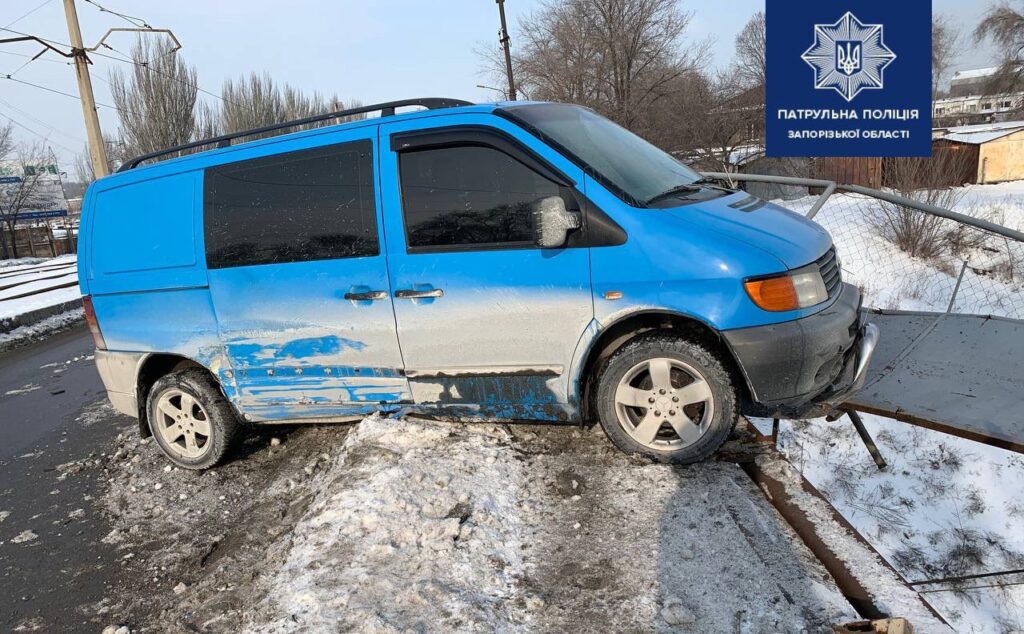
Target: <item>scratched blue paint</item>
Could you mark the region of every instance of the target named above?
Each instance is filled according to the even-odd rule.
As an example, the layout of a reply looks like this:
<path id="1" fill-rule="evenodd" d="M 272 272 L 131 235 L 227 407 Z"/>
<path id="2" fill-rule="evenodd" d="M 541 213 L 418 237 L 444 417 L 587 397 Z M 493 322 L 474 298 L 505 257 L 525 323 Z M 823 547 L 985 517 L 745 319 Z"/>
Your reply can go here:
<path id="1" fill-rule="evenodd" d="M 824 309 L 828 305 L 772 314 L 755 307 L 741 287 L 745 277 L 784 271 L 810 263 L 826 250 L 831 240 L 818 226 L 772 204 L 749 214 L 730 207 L 743 193 L 671 209 L 642 209 L 629 206 L 546 143 L 494 113 L 494 104 L 398 115 L 319 128 L 172 159 L 100 179 L 91 185 L 84 200 L 79 258 L 81 292 L 92 295 L 101 328 L 111 350 L 176 354 L 198 361 L 217 375 L 232 405 L 252 420 L 346 417 L 378 411 L 397 413 L 414 411 L 474 418 L 571 420 L 579 416 L 581 369 L 594 342 L 613 323 L 644 310 L 688 315 L 720 331 L 790 321 Z M 582 193 L 626 231 L 629 240 L 619 246 L 584 249 L 536 249 L 410 254 L 405 243 L 396 155 L 391 150 L 391 134 L 452 125 L 488 126 L 508 133 L 566 175 Z M 355 140 L 372 142 L 380 251 L 376 256 L 207 270 L 205 259 L 203 175 L 207 167 Z M 461 378 L 443 383 L 444 392 L 436 401 L 411 404 L 413 392 L 405 368 L 543 365 L 564 367 L 561 377 L 523 376 Z M 393 302 L 393 290 L 444 283 L 445 297 L 432 302 Z M 545 326 L 528 332 L 495 332 L 493 325 L 516 315 L 543 316 Z M 355 302 L 343 299 L 347 292 L 387 291 L 388 300 Z M 606 290 L 624 294 L 620 301 L 603 300 Z"/>

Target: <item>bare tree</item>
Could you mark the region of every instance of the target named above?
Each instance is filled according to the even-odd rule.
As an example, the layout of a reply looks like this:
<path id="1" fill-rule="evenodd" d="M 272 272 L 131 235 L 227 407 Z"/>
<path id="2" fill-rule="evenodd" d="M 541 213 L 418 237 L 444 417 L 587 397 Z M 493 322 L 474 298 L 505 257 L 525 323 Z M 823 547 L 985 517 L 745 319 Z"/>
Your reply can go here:
<path id="1" fill-rule="evenodd" d="M 9 139 L 10 135 L 9 129 L 6 135 L 0 130 L 0 159 L 13 173 L 17 180 L 0 184 L 0 221 L 10 237 L 11 257 L 19 258 L 15 229 L 21 214 L 40 206 L 48 201 L 41 186 L 43 177 L 46 172 L 45 148 L 43 143 L 16 148 Z"/>
<path id="2" fill-rule="evenodd" d="M 14 144 L 13 133 L 13 124 L 9 122 L 4 126 L 0 127 L 0 160 L 4 160 L 11 152 Z"/>
<path id="3" fill-rule="evenodd" d="M 735 66 L 736 78 L 744 85 L 749 87 L 762 86 L 766 83 L 766 21 L 764 11 L 759 11 L 751 17 L 737 37 L 735 42 L 736 54 Z"/>
<path id="4" fill-rule="evenodd" d="M 962 33 L 949 16 L 941 15 L 934 15 L 932 23 L 932 58 L 933 80 L 933 98 L 938 97 L 949 70 L 956 61 L 957 55 L 961 45 Z"/>
<path id="5" fill-rule="evenodd" d="M 996 43 L 1003 52 L 1000 71 L 990 87 L 990 92 L 1006 92 L 1015 90 L 1024 84 L 1024 0 L 1004 0 L 990 6 L 974 32 L 974 38 L 978 42 L 988 39 Z"/>
<path id="6" fill-rule="evenodd" d="M 307 95 L 287 84 L 277 85 L 268 73 L 259 74 L 253 73 L 236 81 L 227 79 L 222 88 L 222 105 L 216 129 L 222 133 L 251 129 L 292 120 L 300 119 L 346 108 L 337 96 L 326 98 L 317 92 Z M 306 126 L 314 127 L 336 123 L 336 121 L 328 121 Z M 346 117 L 346 120 L 363 117 Z M 359 102 L 354 102 L 349 106 L 356 106 Z"/>
<path id="7" fill-rule="evenodd" d="M 531 98 L 578 103 L 589 106 L 635 131 L 652 133 L 640 127 L 651 121 L 650 109 L 671 95 L 671 88 L 680 78 L 701 68 L 707 62 L 707 43 L 688 43 L 683 40 L 693 14 L 681 10 L 677 0 L 542 0 L 538 9 L 519 21 L 519 33 L 513 40 L 519 46 L 513 57 L 518 83 Z M 494 68 L 489 55 L 484 63 Z"/>
<path id="8" fill-rule="evenodd" d="M 134 65 L 129 76 L 116 67 L 110 74 L 111 93 L 120 119 L 120 143 L 117 154 L 121 160 L 193 141 L 196 128 L 197 74 L 195 69 L 184 62 L 178 53 L 173 52 L 172 44 L 166 39 L 139 38 L 132 47 L 131 54 Z"/>
<path id="9" fill-rule="evenodd" d="M 964 198 L 966 191 L 961 185 L 971 180 L 973 163 L 968 153 L 954 147 L 937 146 L 930 158 L 892 158 L 885 161 L 885 184 L 901 196 L 915 201 L 949 209 L 956 207 Z M 932 258 L 961 249 L 966 240 L 956 232 L 957 224 L 910 207 L 888 203 L 881 203 L 869 220 L 879 234 L 912 256 L 924 258 Z"/>
<path id="10" fill-rule="evenodd" d="M 87 145 L 83 151 L 75 155 L 73 166 L 77 180 L 82 183 L 90 183 L 95 180 L 95 171 Z"/>

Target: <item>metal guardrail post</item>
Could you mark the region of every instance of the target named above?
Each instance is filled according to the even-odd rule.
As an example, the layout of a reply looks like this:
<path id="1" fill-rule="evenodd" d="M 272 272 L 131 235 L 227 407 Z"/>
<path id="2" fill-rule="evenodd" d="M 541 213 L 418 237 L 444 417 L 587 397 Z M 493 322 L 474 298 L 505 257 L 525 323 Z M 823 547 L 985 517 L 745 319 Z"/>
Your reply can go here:
<path id="1" fill-rule="evenodd" d="M 836 183 L 832 182 L 819 197 L 815 203 L 807 213 L 806 216 L 809 219 L 813 219 L 836 190 Z"/>
<path id="2" fill-rule="evenodd" d="M 968 260 L 964 260 L 959 274 L 951 297 L 947 309 L 947 314 L 952 313 L 953 308 L 968 264 Z"/>

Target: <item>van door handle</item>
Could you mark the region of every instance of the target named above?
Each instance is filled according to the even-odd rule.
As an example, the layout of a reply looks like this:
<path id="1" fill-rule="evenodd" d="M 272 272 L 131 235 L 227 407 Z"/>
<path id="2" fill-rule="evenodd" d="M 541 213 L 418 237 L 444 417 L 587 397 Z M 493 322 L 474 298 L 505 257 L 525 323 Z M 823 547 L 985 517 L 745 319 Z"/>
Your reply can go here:
<path id="1" fill-rule="evenodd" d="M 442 289 L 418 290 L 406 289 L 395 291 L 394 297 L 400 299 L 414 299 L 437 298 L 443 297 L 444 293 Z"/>
<path id="2" fill-rule="evenodd" d="M 388 292 L 380 290 L 382 291 L 350 292 L 344 293 L 344 299 L 354 301 L 370 301 L 383 300 L 388 298 Z"/>

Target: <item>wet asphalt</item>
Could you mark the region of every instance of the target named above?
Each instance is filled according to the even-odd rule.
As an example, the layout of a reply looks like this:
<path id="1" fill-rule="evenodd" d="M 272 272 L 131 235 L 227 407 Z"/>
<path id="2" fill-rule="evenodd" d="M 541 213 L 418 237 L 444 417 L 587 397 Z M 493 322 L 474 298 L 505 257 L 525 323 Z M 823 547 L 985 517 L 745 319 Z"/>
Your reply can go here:
<path id="1" fill-rule="evenodd" d="M 114 548 L 100 541 L 111 530 L 92 502 L 100 486 L 94 469 L 66 476 L 58 466 L 104 452 L 129 419 L 86 424 L 76 418 L 106 397 L 92 358 L 94 345 L 86 326 L 80 326 L 0 355 L 0 579 L 0 632 L 21 629 L 45 631 L 97 631 L 104 626 L 96 621 L 94 606 L 105 598 L 108 585 L 121 566 Z"/>

